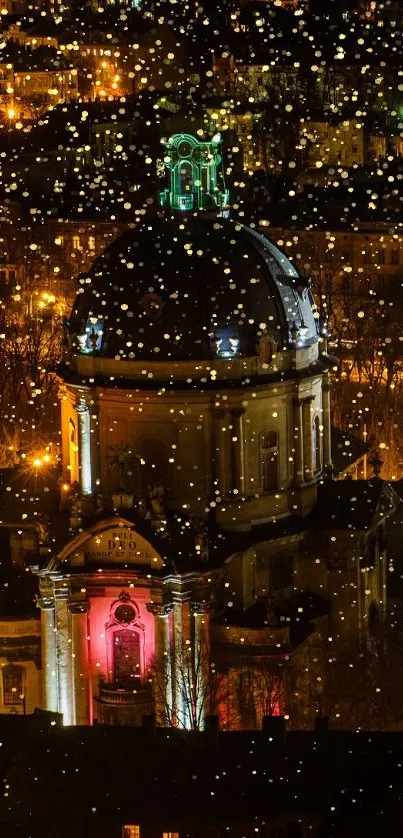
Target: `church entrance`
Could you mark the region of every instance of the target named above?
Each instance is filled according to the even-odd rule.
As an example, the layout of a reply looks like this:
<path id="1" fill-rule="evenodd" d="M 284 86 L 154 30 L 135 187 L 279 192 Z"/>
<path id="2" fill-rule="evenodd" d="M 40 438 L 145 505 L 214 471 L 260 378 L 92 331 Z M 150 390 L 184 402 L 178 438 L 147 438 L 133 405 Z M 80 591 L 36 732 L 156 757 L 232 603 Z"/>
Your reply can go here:
<path id="1" fill-rule="evenodd" d="M 141 675 L 140 664 L 140 637 L 138 633 L 127 628 L 118 630 L 114 634 L 113 662 L 114 664 L 114 683 L 118 689 L 122 689 L 133 688 L 139 680 Z"/>
<path id="2" fill-rule="evenodd" d="M 116 725 L 141 725 L 142 717 L 149 714 L 154 710 L 150 685 L 141 681 L 141 633 L 128 627 L 122 627 L 113 632 L 111 652 L 112 652 L 111 668 L 112 683 L 100 682 L 99 694 L 96 699 L 98 720 L 101 724 Z"/>

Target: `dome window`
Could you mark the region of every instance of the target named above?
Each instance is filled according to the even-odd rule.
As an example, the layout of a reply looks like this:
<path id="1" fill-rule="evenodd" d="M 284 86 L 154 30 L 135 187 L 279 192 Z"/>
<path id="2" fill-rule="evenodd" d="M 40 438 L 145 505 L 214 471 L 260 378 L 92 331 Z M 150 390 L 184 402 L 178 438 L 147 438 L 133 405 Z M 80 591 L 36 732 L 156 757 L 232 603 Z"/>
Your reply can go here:
<path id="1" fill-rule="evenodd" d="M 265 335 L 262 338 L 259 345 L 259 359 L 261 364 L 268 365 L 271 363 L 275 349 L 274 339 L 270 336 Z"/>
<path id="2" fill-rule="evenodd" d="M 84 354 L 90 354 L 98 352 L 102 349 L 103 337 L 104 325 L 102 321 L 94 321 L 94 317 L 89 317 L 84 332 L 77 336 L 80 352 Z"/>
<path id="3" fill-rule="evenodd" d="M 215 357 L 220 358 L 231 358 L 236 357 L 239 353 L 240 340 L 238 331 L 233 328 L 227 327 L 215 329 L 210 336 L 211 349 Z"/>

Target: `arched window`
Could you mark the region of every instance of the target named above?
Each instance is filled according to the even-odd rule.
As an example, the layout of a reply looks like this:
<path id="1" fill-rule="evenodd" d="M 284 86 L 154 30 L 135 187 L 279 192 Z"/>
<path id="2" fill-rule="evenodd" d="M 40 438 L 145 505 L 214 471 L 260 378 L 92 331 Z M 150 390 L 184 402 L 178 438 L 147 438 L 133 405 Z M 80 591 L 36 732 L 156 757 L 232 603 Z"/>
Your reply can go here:
<path id="1" fill-rule="evenodd" d="M 268 337 L 263 337 L 260 343 L 259 350 L 259 357 L 260 363 L 265 364 L 270 364 L 272 360 L 273 356 L 274 348 L 273 340 Z"/>
<path id="2" fill-rule="evenodd" d="M 130 688 L 131 685 L 135 686 L 141 676 L 140 661 L 140 636 L 138 632 L 128 627 L 117 630 L 113 632 L 113 681 L 117 688 Z"/>
<path id="3" fill-rule="evenodd" d="M 313 426 L 313 443 L 314 465 L 314 473 L 320 472 L 322 467 L 321 452 L 321 439 L 320 420 L 317 414 L 314 419 Z"/>
<path id="4" fill-rule="evenodd" d="M 141 679 L 144 668 L 144 627 L 139 620 L 138 607 L 125 592 L 122 592 L 118 599 L 112 602 L 109 621 L 106 627 L 106 635 L 108 662 L 108 671 L 107 682 L 112 683 L 115 689 L 122 689 L 131 690 L 135 689 Z"/>
<path id="5" fill-rule="evenodd" d="M 278 435 L 276 431 L 264 431 L 260 437 L 260 452 L 261 474 L 261 487 L 264 492 L 268 492 L 277 490 L 279 485 L 278 468 Z"/>
<path id="6" fill-rule="evenodd" d="M 181 163 L 180 170 L 180 184 L 182 194 L 191 192 L 193 188 L 193 171 L 191 163 L 187 161 Z"/>
<path id="7" fill-rule="evenodd" d="M 4 706 L 19 705 L 23 704 L 25 695 L 25 668 L 21 666 L 11 664 L 3 667 L 2 670 L 3 696 L 3 702 Z"/>

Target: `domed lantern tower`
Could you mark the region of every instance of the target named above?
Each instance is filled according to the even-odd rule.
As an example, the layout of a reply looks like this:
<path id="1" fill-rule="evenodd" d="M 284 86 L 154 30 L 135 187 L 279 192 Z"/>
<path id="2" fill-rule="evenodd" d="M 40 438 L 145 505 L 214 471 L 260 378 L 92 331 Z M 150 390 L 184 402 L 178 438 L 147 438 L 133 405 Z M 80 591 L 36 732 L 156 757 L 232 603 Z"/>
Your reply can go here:
<path id="1" fill-rule="evenodd" d="M 331 466 L 328 366 L 308 283 L 276 245 L 228 213 L 228 195 L 222 180 L 219 136 L 205 143 L 189 135 L 174 135 L 167 143 L 165 160 L 170 177 L 169 187 L 161 193 L 161 211 L 122 235 L 96 260 L 87 275 L 81 277 L 70 323 L 68 352 L 60 373 L 63 472 L 62 505 L 69 510 L 69 531 L 57 555 L 40 574 L 45 707 L 62 710 L 68 723 L 87 723 L 91 720 L 137 719 L 152 703 L 147 691 L 149 672 L 156 664 L 163 668 L 164 694 L 156 709 L 159 719 L 191 727 L 188 711 L 183 707 L 176 668 L 184 642 L 193 650 L 201 638 L 210 643 L 209 614 L 224 567 L 233 567 L 233 601 L 243 610 L 253 605 L 260 589 L 267 591 L 265 566 L 261 582 L 255 544 L 267 544 L 276 521 L 306 517 L 315 504 L 318 481 Z"/>
<path id="2" fill-rule="evenodd" d="M 216 134 L 210 142 L 200 141 L 191 135 L 180 134 L 171 136 L 164 144 L 166 150 L 164 162 L 170 174 L 170 186 L 159 194 L 161 206 L 180 211 L 192 211 L 198 209 L 221 209 L 223 213 L 228 208 L 229 192 L 224 188 L 220 188 L 222 158 L 220 150 L 221 144 L 220 134 Z"/>
<path id="3" fill-rule="evenodd" d="M 166 144 L 166 161 L 171 184 L 160 196 L 165 211 L 124 234 L 101 255 L 81 282 L 71 321 L 71 355 L 64 373 L 66 397 L 63 401 L 63 460 L 66 480 L 79 482 L 84 499 L 101 491 L 108 503 L 121 487 L 120 469 L 111 467 L 111 453 L 117 444 L 121 449 L 121 468 L 125 457 L 134 460 L 123 481 L 128 494 L 138 503 L 151 483 L 162 483 L 167 504 L 205 519 L 214 508 L 216 522 L 223 527 L 247 529 L 260 521 L 294 513 L 306 514 L 315 502 L 317 478 L 331 465 L 329 409 L 320 339 L 309 284 L 279 248 L 253 229 L 228 216 L 228 193 L 219 185 L 219 138 L 205 144 L 188 135 L 174 135 Z M 146 449 L 153 452 L 152 474 Z"/>

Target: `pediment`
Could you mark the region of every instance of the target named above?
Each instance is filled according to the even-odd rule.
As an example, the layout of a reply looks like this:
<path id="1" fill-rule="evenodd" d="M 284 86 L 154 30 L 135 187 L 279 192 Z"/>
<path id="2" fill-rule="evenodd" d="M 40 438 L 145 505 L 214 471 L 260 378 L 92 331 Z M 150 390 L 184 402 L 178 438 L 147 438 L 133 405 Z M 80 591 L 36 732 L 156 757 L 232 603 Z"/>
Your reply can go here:
<path id="1" fill-rule="evenodd" d="M 74 538 L 66 544 L 52 563 L 52 569 L 56 569 L 62 564 L 68 563 L 73 568 L 80 568 L 95 569 L 99 567 L 130 566 L 143 566 L 151 569 L 158 570 L 163 566 L 163 560 L 150 542 L 138 533 L 133 523 L 122 518 L 112 518 L 95 524 Z"/>

